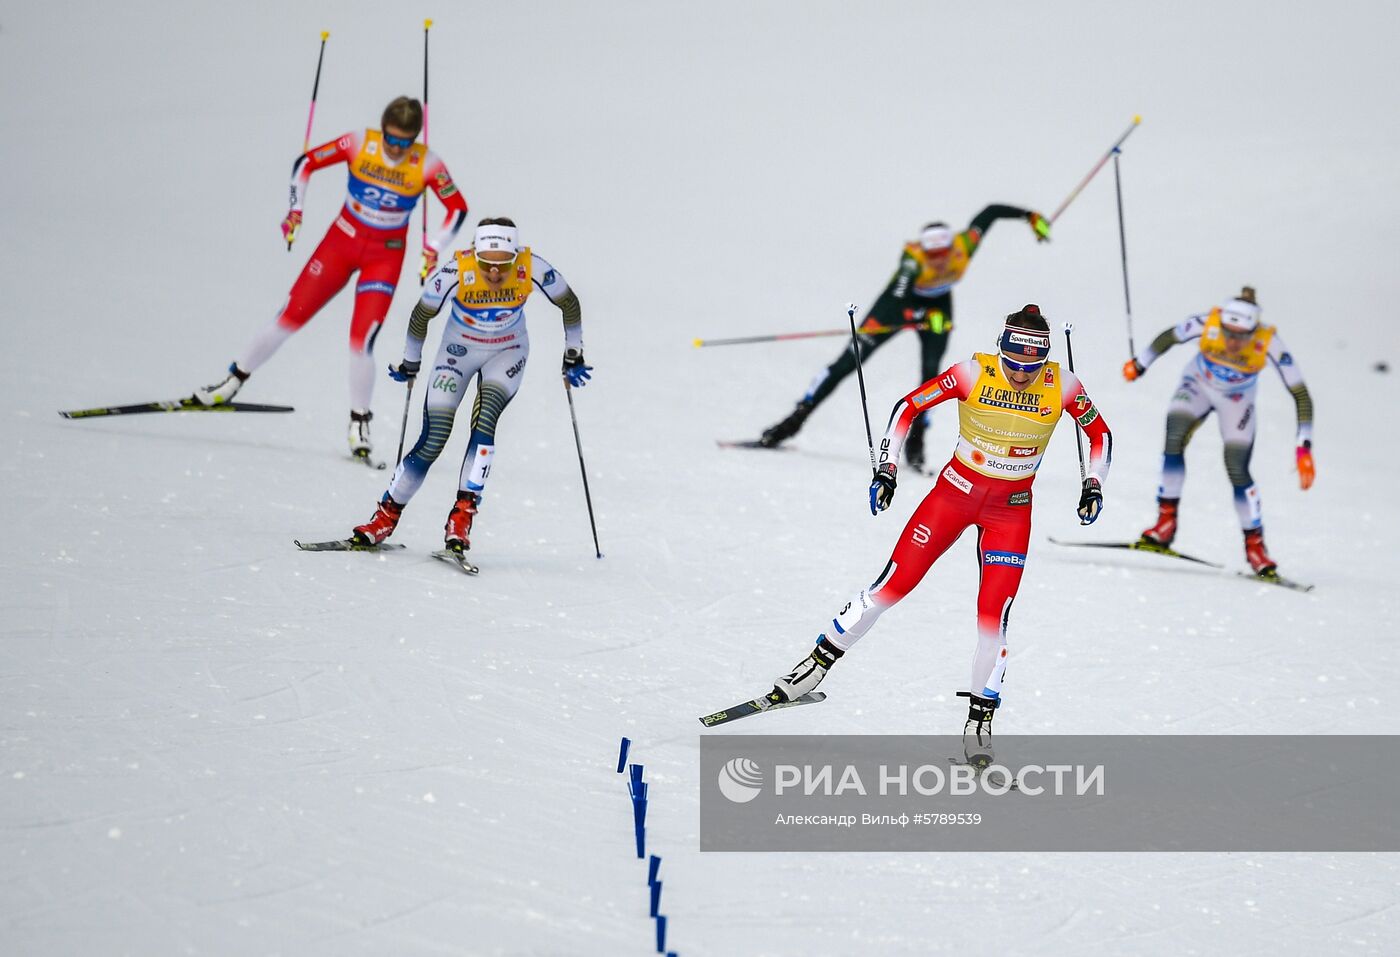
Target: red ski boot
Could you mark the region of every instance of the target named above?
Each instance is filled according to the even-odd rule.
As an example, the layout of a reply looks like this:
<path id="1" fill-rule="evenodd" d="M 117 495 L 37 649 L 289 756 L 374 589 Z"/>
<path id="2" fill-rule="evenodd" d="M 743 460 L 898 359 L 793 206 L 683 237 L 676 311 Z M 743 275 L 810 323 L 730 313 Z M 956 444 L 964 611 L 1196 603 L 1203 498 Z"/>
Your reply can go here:
<path id="1" fill-rule="evenodd" d="M 1164 499 L 1158 498 L 1159 514 L 1156 524 L 1141 533 L 1141 543 L 1164 547 L 1169 547 L 1174 539 L 1177 529 L 1177 514 L 1179 499 Z"/>
<path id="2" fill-rule="evenodd" d="M 459 491 L 456 501 L 448 517 L 445 527 L 445 547 L 450 551 L 460 553 L 470 549 L 469 536 L 480 498 L 478 494 L 466 491 Z"/>
<path id="3" fill-rule="evenodd" d="M 354 528 L 352 538 L 358 543 L 364 545 L 376 545 L 381 543 L 393 533 L 401 516 L 403 506 L 395 502 L 386 494 L 379 504 L 372 518 L 366 523 Z"/>
<path id="4" fill-rule="evenodd" d="M 1265 549 L 1262 527 L 1244 532 L 1245 552 L 1247 560 L 1256 576 L 1266 578 L 1278 576 L 1276 563 L 1270 558 Z"/>

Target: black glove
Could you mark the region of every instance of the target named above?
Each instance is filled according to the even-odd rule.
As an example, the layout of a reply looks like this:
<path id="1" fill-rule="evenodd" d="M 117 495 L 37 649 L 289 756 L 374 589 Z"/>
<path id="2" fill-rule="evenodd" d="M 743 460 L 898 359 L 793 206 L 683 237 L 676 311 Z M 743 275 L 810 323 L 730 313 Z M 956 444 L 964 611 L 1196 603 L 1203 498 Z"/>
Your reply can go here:
<path id="1" fill-rule="evenodd" d="M 571 387 L 576 388 L 583 387 L 590 378 L 590 374 L 593 367 L 586 365 L 582 350 L 575 348 L 570 348 L 565 351 L 562 367 L 562 373 L 566 376 Z"/>
<path id="2" fill-rule="evenodd" d="M 416 377 L 421 368 L 421 362 L 404 359 L 396 366 L 392 365 L 388 366 L 390 377 L 399 382 L 406 382 Z"/>
<path id="3" fill-rule="evenodd" d="M 1083 482 L 1081 497 L 1077 511 L 1082 525 L 1092 524 L 1100 514 L 1102 507 L 1102 494 L 1100 484 L 1096 478 L 1088 477 Z"/>
<path id="4" fill-rule="evenodd" d="M 870 486 L 870 504 L 872 515 L 876 515 L 880 511 L 887 509 L 892 502 L 897 484 L 896 475 L 897 470 L 895 464 L 891 462 L 886 462 L 877 468 Z"/>

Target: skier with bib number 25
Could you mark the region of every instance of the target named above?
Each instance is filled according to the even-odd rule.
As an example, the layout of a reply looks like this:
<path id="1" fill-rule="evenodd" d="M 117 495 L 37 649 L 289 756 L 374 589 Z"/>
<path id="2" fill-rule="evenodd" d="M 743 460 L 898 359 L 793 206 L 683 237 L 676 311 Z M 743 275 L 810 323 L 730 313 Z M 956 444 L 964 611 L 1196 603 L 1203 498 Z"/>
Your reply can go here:
<path id="1" fill-rule="evenodd" d="M 929 568 L 969 526 L 975 526 L 980 579 L 977 607 L 978 639 L 972 662 L 963 744 L 968 762 L 983 768 L 992 761 L 991 723 L 1000 702 L 1007 658 L 1007 627 L 1027 556 L 1032 512 L 1032 483 L 1060 415 L 1071 414 L 1090 439 L 1090 460 L 1077 511 L 1082 524 L 1094 523 L 1102 508 L 1102 484 L 1109 469 L 1112 447 L 1110 431 L 1076 376 L 1049 359 L 1050 328 L 1036 305 L 1028 305 L 1007 317 L 996 354 L 976 354 L 925 383 L 897 403 L 880 446 L 879 464 L 869 490 L 872 514 L 887 508 L 895 495 L 898 454 L 912 422 L 923 412 L 947 400 L 958 400 L 960 435 L 955 453 L 905 527 L 883 572 L 828 621 L 812 652 L 787 675 L 778 679 L 766 700 L 774 704 L 792 701 L 816 688 L 838 660 L 872 627 L 879 617 L 917 586 Z"/>

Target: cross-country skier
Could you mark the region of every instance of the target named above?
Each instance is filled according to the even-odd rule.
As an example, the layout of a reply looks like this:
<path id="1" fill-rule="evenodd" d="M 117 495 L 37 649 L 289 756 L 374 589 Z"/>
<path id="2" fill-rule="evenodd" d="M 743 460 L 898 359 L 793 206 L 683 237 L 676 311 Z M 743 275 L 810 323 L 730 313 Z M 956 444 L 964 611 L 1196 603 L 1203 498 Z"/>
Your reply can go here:
<path id="1" fill-rule="evenodd" d="M 1301 488 L 1307 490 L 1314 482 L 1315 470 L 1311 449 L 1313 404 L 1299 367 L 1274 327 L 1262 323 L 1254 288 L 1244 287 L 1238 297 L 1162 332 L 1141 353 L 1124 364 L 1123 373 L 1128 382 L 1138 379 L 1155 360 L 1176 345 L 1199 339 L 1199 352 L 1188 363 L 1167 411 L 1163 464 L 1158 493 L 1158 522 L 1143 531 L 1140 545 L 1168 547 L 1177 533 L 1179 503 L 1185 479 L 1184 450 L 1198 427 L 1215 411 L 1224 444 L 1225 467 L 1234 491 L 1234 502 L 1244 538 L 1245 555 L 1254 573 L 1264 578 L 1277 577 L 1276 564 L 1265 551 L 1260 497 L 1249 470 L 1256 430 L 1255 402 L 1259 372 L 1271 361 L 1295 401 L 1297 427 L 1296 460 Z"/>
<path id="2" fill-rule="evenodd" d="M 930 379 L 939 371 L 953 322 L 952 289 L 962 278 L 990 226 L 999 219 L 1022 218 L 1029 222 L 1039 242 L 1049 240 L 1050 224 L 1038 212 L 995 203 L 981 210 L 965 231 L 955 234 L 945 222 L 931 222 L 923 228 L 918 239 L 905 244 L 898 269 L 861 324 L 860 345 L 862 356 L 867 356 L 904 328 L 915 327 L 921 344 L 921 379 Z M 841 355 L 815 378 L 791 414 L 763 432 L 759 444 L 772 448 L 797 434 L 810 414 L 857 366 L 852 345 L 848 345 Z M 921 415 L 910 430 L 904 454 L 911 465 L 920 470 L 924 468 L 924 436 L 926 417 Z"/>
<path id="3" fill-rule="evenodd" d="M 877 618 L 916 587 L 932 565 L 969 526 L 975 526 L 980 579 L 977 607 L 978 640 L 972 664 L 964 745 L 969 762 L 983 766 L 991 761 L 991 721 L 1000 701 L 1007 657 L 1007 626 L 1024 567 L 1030 535 L 1033 479 L 1062 412 L 1072 415 L 1090 438 L 1090 460 L 1077 511 L 1082 524 L 1094 523 L 1102 507 L 1102 484 L 1109 469 L 1112 447 L 1111 432 L 1076 376 L 1049 359 L 1049 326 L 1036 305 L 1029 305 L 1007 317 L 999 342 L 999 354 L 978 353 L 925 383 L 897 403 L 880 446 L 880 461 L 869 491 L 872 514 L 887 508 L 895 495 L 898 453 L 915 417 L 936 405 L 956 398 L 961 432 L 955 453 L 905 527 L 886 566 L 877 579 L 839 610 L 816 640 L 816 648 L 787 675 L 778 679 L 766 700 L 774 704 L 791 701 L 815 689 L 833 665 L 873 626 Z"/>
<path id="4" fill-rule="evenodd" d="M 341 162 L 348 165 L 348 186 L 343 208 L 300 274 L 275 318 L 254 337 L 220 382 L 195 390 L 194 399 L 207 406 L 229 402 L 248 378 L 347 284 L 353 272 L 359 271 L 349 339 L 350 353 L 349 386 L 351 407 L 348 440 L 352 454 L 367 458 L 370 452 L 371 399 L 375 375 L 372 351 L 375 337 L 388 311 L 401 271 L 411 213 L 425 190 L 431 188 L 447 210 L 439 231 L 427 240 L 422 252 L 420 275 L 425 276 L 437 266 L 438 252 L 451 242 L 466 219 L 468 207 L 440 158 L 415 140 L 423 128 L 423 108 L 417 99 L 398 97 L 385 108 L 380 129 L 347 134 L 298 157 L 294 164 L 290 188 L 291 207 L 280 228 L 290 246 L 301 226 L 305 194 L 312 172 Z"/>
<path id="5" fill-rule="evenodd" d="M 445 527 L 446 548 L 459 555 L 470 547 L 469 536 L 491 467 L 498 419 L 518 390 L 530 350 L 523 305 L 536 286 L 563 312 L 564 338 L 563 372 L 572 387 L 584 387 L 593 368 L 584 362 L 580 303 L 561 273 L 527 247 L 519 247 L 517 229 L 511 218 L 484 218 L 477 227 L 473 249 L 458 252 L 428 279 L 424 293 L 412 312 L 402 362 L 390 368 L 390 376 L 401 382 L 418 375 L 428 323 L 449 300 L 451 319 L 442 336 L 426 394 L 422 433 L 404 458 L 370 520 L 354 529 L 352 538 L 360 544 L 379 544 L 394 531 L 403 509 L 417 491 L 448 440 L 456 412 L 473 377 L 478 383 L 472 414 L 472 432 L 459 477 L 459 490 Z"/>

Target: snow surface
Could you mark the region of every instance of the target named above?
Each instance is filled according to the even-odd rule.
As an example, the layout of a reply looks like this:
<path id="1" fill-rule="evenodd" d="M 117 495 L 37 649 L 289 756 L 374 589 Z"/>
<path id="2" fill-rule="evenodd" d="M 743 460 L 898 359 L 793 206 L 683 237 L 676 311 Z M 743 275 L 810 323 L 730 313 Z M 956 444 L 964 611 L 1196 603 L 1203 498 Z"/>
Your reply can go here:
<path id="1" fill-rule="evenodd" d="M 487 5 L 78 3 L 0 4 L 1 158 L 11 181 L 0 222 L 6 551 L 0 649 L 0 951 L 9 954 L 650 954 L 655 948 L 615 749 L 628 734 L 651 782 L 650 849 L 662 855 L 671 948 L 682 954 L 1159 954 L 1394 953 L 1400 863 L 1393 854 L 699 854 L 696 716 L 758 691 L 801 656 L 827 614 L 876 573 L 926 483 L 906 476 L 890 515 L 868 516 L 866 453 L 853 380 L 814 417 L 790 454 L 719 452 L 715 437 L 747 437 L 786 412 L 838 341 L 695 351 L 691 338 L 840 326 L 846 301 L 869 302 L 894 266 L 898 245 L 930 217 L 963 223 L 991 200 L 1053 208 L 1136 112 L 1145 116 L 1123 160 L 1138 341 L 1251 283 L 1299 358 L 1317 401 L 1317 485 L 1304 495 L 1292 474 L 1292 402 L 1267 373 L 1255 465 L 1274 557 L 1317 590 L 1306 596 L 1151 559 L 1056 550 L 1043 535 L 1076 536 L 1077 463 L 1065 429 L 1041 469 L 1034 552 L 1015 611 L 1003 733 L 1398 733 L 1394 380 L 1371 365 L 1395 360 L 1400 160 L 1394 3 L 1217 4 L 650 3 Z M 56 409 L 179 395 L 215 376 L 279 303 L 339 204 L 341 172 L 314 179 L 302 240 L 290 256 L 277 238 L 289 163 L 300 145 L 318 31 L 331 29 L 315 137 L 370 125 L 391 96 L 419 89 L 422 17 L 434 15 L 431 133 L 477 215 L 508 214 L 580 291 L 595 382 L 576 396 L 605 558 L 594 560 L 565 404 L 553 369 L 561 339 L 555 310 L 531 306 L 535 358 L 507 415 L 467 578 L 428 558 L 451 500 L 463 429 L 406 513 L 397 555 L 303 555 L 290 540 L 339 536 L 368 516 L 387 479 L 345 459 L 344 295 L 250 381 L 246 400 L 295 403 L 296 415 L 60 421 Z M 1038 247 L 1021 224 L 997 224 L 959 292 L 949 362 L 991 341 L 997 317 L 1030 300 L 1077 325 L 1077 365 L 1115 431 L 1117 456 L 1096 538 L 1130 537 L 1150 519 L 1164 412 L 1184 351 L 1128 386 L 1112 180 L 1105 170 Z M 829 702 L 736 725 L 733 734 L 955 731 L 972 643 L 974 569 L 964 541 L 826 682 Z M 1213 427 L 1192 445 L 1181 548 L 1240 565 L 1239 542 Z M 875 423 L 917 375 L 913 340 L 889 344 L 868 367 Z M 376 437 L 392 455 L 403 393 L 385 378 L 378 384 Z M 414 285 L 407 274 L 377 355 L 396 359 Z M 929 448 L 950 448 L 954 416 L 938 414 Z"/>

